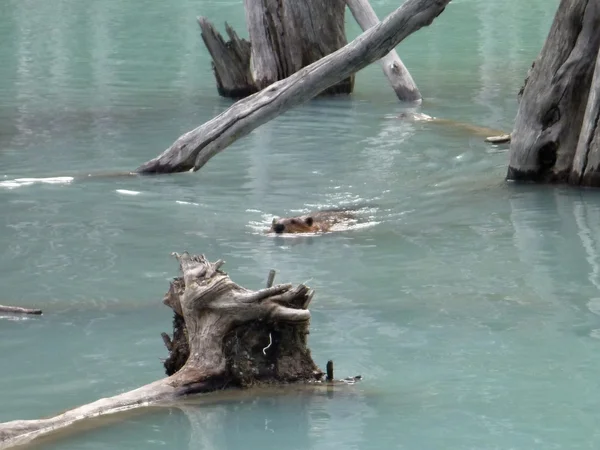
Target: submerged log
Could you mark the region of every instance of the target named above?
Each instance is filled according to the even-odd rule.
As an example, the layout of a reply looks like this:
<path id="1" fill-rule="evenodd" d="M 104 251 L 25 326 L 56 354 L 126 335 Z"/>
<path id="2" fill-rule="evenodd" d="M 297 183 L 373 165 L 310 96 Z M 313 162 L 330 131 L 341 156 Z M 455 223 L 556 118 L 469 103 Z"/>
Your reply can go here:
<path id="1" fill-rule="evenodd" d="M 530 71 L 520 101 L 514 129 L 511 135 L 510 157 L 507 179 L 543 182 L 566 182 L 571 173 L 582 126 L 592 78 L 600 44 L 600 3 L 596 1 L 580 0 L 561 0 L 545 44 Z M 570 180 L 578 184 L 582 178 L 575 175 Z M 582 171 L 580 166 L 575 173 Z"/>
<path id="2" fill-rule="evenodd" d="M 408 70 L 400 59 L 395 49 L 393 49 L 379 61 L 383 70 L 399 100 L 409 102 L 420 102 L 422 98 L 421 94 Z M 364 31 L 378 24 L 379 20 L 368 0 L 346 0 L 346 4 L 357 22 Z"/>
<path id="3" fill-rule="evenodd" d="M 380 59 L 388 53 L 405 38 L 419 29 L 430 24 L 444 9 L 451 0 L 407 0 L 403 5 L 385 19 L 359 36 L 353 41 L 341 49 L 311 64 L 285 79 L 277 82 L 259 92 L 237 102 L 225 111 L 205 124 L 183 135 L 169 148 L 157 157 L 143 164 L 135 171 L 141 174 L 173 173 L 199 169 L 213 157 L 238 139 L 248 134 L 254 129 L 290 109 L 307 101 L 329 87 L 345 79 L 370 64 Z"/>
<path id="4" fill-rule="evenodd" d="M 424 113 L 404 112 L 395 117 L 399 119 L 415 122 L 422 122 L 435 125 L 440 125 L 444 126 L 449 130 L 454 130 L 466 133 L 470 135 L 485 137 L 485 142 L 496 144 L 510 142 L 510 134 L 507 134 L 501 131 L 478 125 L 430 116 Z"/>
<path id="5" fill-rule="evenodd" d="M 40 315 L 42 314 L 42 310 L 38 309 L 32 309 L 20 307 L 12 306 L 8 306 L 0 305 L 0 313 L 22 314 L 31 315 Z"/>
<path id="6" fill-rule="evenodd" d="M 36 420 L 19 420 L 0 424 L 0 448 L 20 444 L 91 418 L 173 400 L 181 396 L 229 388 L 286 383 L 312 383 L 324 381 L 325 375 L 314 362 L 306 343 L 309 325 L 310 313 L 307 308 L 314 292 L 304 285 L 281 284 L 256 291 L 248 290 L 234 283 L 226 273 L 220 270 L 223 260 L 211 263 L 202 256 L 184 255 L 174 254 L 184 275 L 173 280 L 163 302 L 173 309 L 177 322 L 173 340 L 163 338 L 170 352 L 169 361 L 165 366 L 170 376 L 128 392 L 79 407 L 51 418 Z"/>

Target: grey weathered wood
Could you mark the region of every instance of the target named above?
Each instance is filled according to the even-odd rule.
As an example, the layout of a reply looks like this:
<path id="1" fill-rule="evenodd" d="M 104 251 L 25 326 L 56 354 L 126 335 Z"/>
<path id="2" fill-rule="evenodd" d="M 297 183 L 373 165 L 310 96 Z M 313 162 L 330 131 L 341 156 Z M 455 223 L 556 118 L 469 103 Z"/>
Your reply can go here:
<path id="1" fill-rule="evenodd" d="M 287 78 L 304 67 L 341 48 L 347 44 L 344 16 L 345 8 L 344 0 L 310 0 L 294 1 L 268 0 L 244 0 L 246 19 L 251 45 L 251 71 L 254 82 L 258 89 L 263 89 L 277 81 Z M 321 94 L 351 93 L 354 85 L 354 75 L 350 73 L 348 77 L 324 90 Z"/>
<path id="2" fill-rule="evenodd" d="M 395 49 L 393 49 L 380 60 L 383 71 L 389 81 L 399 100 L 409 102 L 418 102 L 422 100 L 421 94 L 408 70 L 399 57 Z M 358 24 L 365 31 L 380 22 L 368 0 L 345 0 L 347 5 Z"/>
<path id="3" fill-rule="evenodd" d="M 211 23 L 205 17 L 198 17 L 198 22 L 201 29 L 201 36 L 212 58 L 212 65 L 217 84 L 218 93 L 222 96 L 233 98 L 243 98 L 258 91 L 250 73 L 250 63 L 251 51 L 249 42 L 239 38 L 233 29 L 226 22 L 225 27 L 230 40 L 226 42 Z"/>
<path id="4" fill-rule="evenodd" d="M 38 309 L 32 309 L 20 307 L 0 305 L 0 313 L 24 314 L 35 315 L 40 315 L 42 314 L 42 310 Z"/>
<path id="5" fill-rule="evenodd" d="M 128 392 L 88 404 L 49 418 L 37 420 L 18 420 L 0 424 L 0 448 L 26 443 L 36 438 L 98 416 L 112 414 L 174 399 L 188 394 L 207 392 L 232 387 L 244 387 L 249 384 L 321 381 L 325 375 L 315 364 L 306 345 L 310 315 L 307 306 L 313 291 L 301 284 L 295 287 L 290 284 L 277 285 L 256 291 L 246 289 L 236 284 L 221 270 L 222 260 L 212 263 L 203 256 L 194 256 L 184 253 L 174 255 L 178 260 L 183 276 L 174 280 L 163 302 L 176 312 L 181 312 L 186 325 L 185 339 L 188 350 L 187 358 L 173 375 Z M 179 343 L 168 339 L 168 345 L 173 347 Z M 256 351 L 255 347 L 261 347 L 263 351 Z M 271 332 L 277 336 L 271 340 Z"/>
<path id="6" fill-rule="evenodd" d="M 509 134 L 502 134 L 500 135 L 490 136 L 485 139 L 485 142 L 492 143 L 492 144 L 509 143 L 511 140 L 511 135 Z"/>
<path id="7" fill-rule="evenodd" d="M 585 0 L 561 0 L 547 39 L 529 74 L 520 102 L 514 128 L 511 135 L 510 156 L 507 178 L 511 180 L 520 180 L 544 182 L 566 182 L 571 170 L 578 142 L 600 41 L 600 2 Z"/>
<path id="8" fill-rule="evenodd" d="M 599 125 L 600 117 L 600 50 L 596 58 L 596 64 L 585 113 L 573 164 L 569 180 L 570 184 L 600 187 L 600 129 Z"/>
<path id="9" fill-rule="evenodd" d="M 341 49 L 309 65 L 284 80 L 279 81 L 259 92 L 237 102 L 218 116 L 201 126 L 183 135 L 169 148 L 157 157 L 145 163 L 135 171 L 141 174 L 172 173 L 199 169 L 213 157 L 238 139 L 248 134 L 256 128 L 286 111 L 311 99 L 324 90 L 383 57 L 408 36 L 419 29 L 430 24 L 444 9 L 451 0 L 407 0 L 403 5 L 381 22 L 365 32 Z"/>

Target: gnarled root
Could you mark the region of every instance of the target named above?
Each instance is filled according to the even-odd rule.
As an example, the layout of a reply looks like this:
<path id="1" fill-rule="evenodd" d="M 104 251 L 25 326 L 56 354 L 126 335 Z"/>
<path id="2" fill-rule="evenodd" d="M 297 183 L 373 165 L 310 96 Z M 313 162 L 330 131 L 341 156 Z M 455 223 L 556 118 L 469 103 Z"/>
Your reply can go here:
<path id="1" fill-rule="evenodd" d="M 244 387 L 260 384 L 321 381 L 324 377 L 323 372 L 316 366 L 306 345 L 310 315 L 307 308 L 314 293 L 304 285 L 293 287 L 289 284 L 275 285 L 256 291 L 246 289 L 236 284 L 220 268 L 224 262 L 220 260 L 214 263 L 209 262 L 203 255 L 193 256 L 186 253 L 173 255 L 179 260 L 182 276 L 173 280 L 163 302 L 172 308 L 175 315 L 173 340 L 163 332 L 162 337 L 170 353 L 165 365 L 169 377 L 128 392 L 85 405 L 48 419 L 16 421 L 0 424 L 0 449 L 22 444 L 88 419 L 159 403 L 169 402 L 181 396 L 233 387 Z"/>

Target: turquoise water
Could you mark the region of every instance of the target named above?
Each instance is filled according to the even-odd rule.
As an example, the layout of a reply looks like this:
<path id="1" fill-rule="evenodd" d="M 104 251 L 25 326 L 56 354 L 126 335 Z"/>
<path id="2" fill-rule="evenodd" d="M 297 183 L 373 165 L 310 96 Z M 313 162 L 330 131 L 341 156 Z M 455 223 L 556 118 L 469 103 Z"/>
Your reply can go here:
<path id="1" fill-rule="evenodd" d="M 226 269 L 237 283 L 253 288 L 263 286 L 269 269 L 276 268 L 278 282 L 306 282 L 315 289 L 310 345 L 319 365 L 333 358 L 338 376 L 362 374 L 365 380 L 347 393 L 279 396 L 255 395 L 222 403 L 156 410 L 84 433 L 70 435 L 43 447 L 60 449 L 237 448 L 348 449 L 595 449 L 599 447 L 600 299 L 600 202 L 595 192 L 504 184 L 507 148 L 488 146 L 481 138 L 448 126 L 403 122 L 393 118 L 407 108 L 395 100 L 377 64 L 359 73 L 353 96 L 315 100 L 268 123 L 215 157 L 199 173 L 137 179 L 39 180 L 91 171 L 130 170 L 159 153 L 182 133 L 222 112 L 232 102 L 218 97 L 195 17 L 204 14 L 221 27 L 225 19 L 244 35 L 244 12 L 240 1 L 3 0 L 0 11 L 0 304 L 42 307 L 45 316 L 23 320 L 0 319 L 0 421 L 43 416 L 133 388 L 163 376 L 161 331 L 170 331 L 171 315 L 160 301 L 178 267 L 169 254 L 186 250 L 226 260 Z M 509 131 L 516 112 L 516 94 L 547 33 L 558 2 L 545 0 L 455 0 L 431 27 L 419 31 L 397 48 L 426 99 L 417 112 Z M 346 232 L 298 239 L 276 239 L 261 233 L 272 217 L 322 207 L 367 204 L 372 208 L 363 226 Z M 380 17 L 393 10 L 398 3 L 384 0 L 372 2 Z M 348 35 L 360 32 L 348 13 Z"/>

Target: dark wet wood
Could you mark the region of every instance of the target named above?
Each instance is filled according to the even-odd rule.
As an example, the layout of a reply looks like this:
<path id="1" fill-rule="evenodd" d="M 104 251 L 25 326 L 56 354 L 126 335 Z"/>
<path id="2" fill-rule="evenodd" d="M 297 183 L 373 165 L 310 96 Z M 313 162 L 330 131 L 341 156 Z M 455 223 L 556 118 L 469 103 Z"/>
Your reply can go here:
<path id="1" fill-rule="evenodd" d="M 226 23 L 225 28 L 230 40 L 226 42 L 212 24 L 205 17 L 199 17 L 198 22 L 201 29 L 201 36 L 212 58 L 212 65 L 219 95 L 232 98 L 243 98 L 258 91 L 250 71 L 250 58 L 251 54 L 250 43 L 244 39 L 239 38 L 235 31 Z"/>

